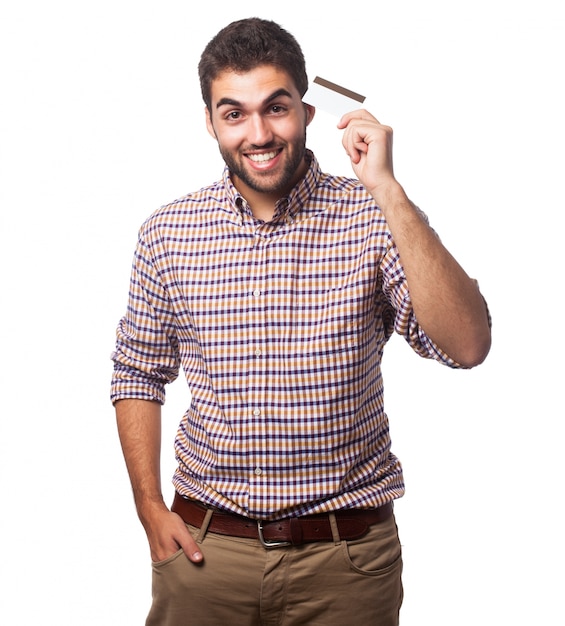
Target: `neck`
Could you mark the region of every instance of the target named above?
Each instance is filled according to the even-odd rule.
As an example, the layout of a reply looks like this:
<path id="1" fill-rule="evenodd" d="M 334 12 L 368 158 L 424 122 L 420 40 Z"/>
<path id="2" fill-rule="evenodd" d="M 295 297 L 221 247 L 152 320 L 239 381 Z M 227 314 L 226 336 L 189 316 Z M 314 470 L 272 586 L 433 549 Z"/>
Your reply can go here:
<path id="1" fill-rule="evenodd" d="M 277 192 L 270 193 L 258 191 L 248 186 L 236 176 L 232 175 L 232 181 L 235 187 L 248 203 L 252 213 L 256 218 L 267 222 L 272 220 L 274 216 L 276 203 L 284 194 Z"/>
<path id="2" fill-rule="evenodd" d="M 245 199 L 249 205 L 253 215 L 258 219 L 267 222 L 271 221 L 274 216 L 276 203 L 282 198 L 289 194 L 292 189 L 304 176 L 309 166 L 309 164 L 304 160 L 300 168 L 297 170 L 293 179 L 285 188 L 277 189 L 273 191 L 259 191 L 251 187 L 235 174 L 231 175 L 232 181 L 235 187 Z"/>

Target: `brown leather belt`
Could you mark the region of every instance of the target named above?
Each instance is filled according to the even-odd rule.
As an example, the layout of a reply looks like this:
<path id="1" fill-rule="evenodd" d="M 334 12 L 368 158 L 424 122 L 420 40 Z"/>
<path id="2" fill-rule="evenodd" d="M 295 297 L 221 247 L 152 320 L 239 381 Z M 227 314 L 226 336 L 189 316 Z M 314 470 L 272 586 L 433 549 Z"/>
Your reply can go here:
<path id="1" fill-rule="evenodd" d="M 333 535 L 328 514 L 322 514 L 294 517 L 273 521 L 256 520 L 235 514 L 214 509 L 206 531 L 219 534 L 245 538 L 259 539 L 264 547 L 273 548 L 322 541 L 333 541 Z M 375 509 L 351 509 L 334 511 L 340 538 L 344 540 L 358 539 L 366 534 L 371 526 L 384 521 L 391 517 L 393 510 L 393 504 L 389 503 Z M 198 502 L 184 498 L 176 492 L 171 510 L 179 515 L 185 523 L 201 528 L 207 513 L 208 508 Z"/>

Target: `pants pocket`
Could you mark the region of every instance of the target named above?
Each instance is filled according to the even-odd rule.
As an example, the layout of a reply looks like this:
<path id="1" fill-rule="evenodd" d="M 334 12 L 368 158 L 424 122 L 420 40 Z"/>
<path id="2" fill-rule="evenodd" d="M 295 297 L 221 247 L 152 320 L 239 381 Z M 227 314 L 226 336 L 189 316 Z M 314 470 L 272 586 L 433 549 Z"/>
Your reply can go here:
<path id="1" fill-rule="evenodd" d="M 350 569 L 365 576 L 376 576 L 389 574 L 396 569 L 402 567 L 401 546 L 394 517 L 382 523 L 374 525 L 365 536 L 360 539 L 351 541 L 343 541 L 341 545 L 343 557 Z"/>

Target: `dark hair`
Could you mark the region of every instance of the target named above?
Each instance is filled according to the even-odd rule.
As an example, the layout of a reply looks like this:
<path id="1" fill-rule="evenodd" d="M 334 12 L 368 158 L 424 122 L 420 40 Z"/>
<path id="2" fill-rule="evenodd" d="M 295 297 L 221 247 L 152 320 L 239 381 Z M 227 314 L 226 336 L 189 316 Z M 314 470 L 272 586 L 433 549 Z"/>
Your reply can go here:
<path id="1" fill-rule="evenodd" d="M 202 54 L 198 67 L 202 96 L 206 105 L 210 110 L 211 100 L 211 83 L 225 70 L 241 73 L 250 71 L 261 65 L 274 65 L 287 72 L 293 80 L 301 96 L 306 92 L 308 82 L 302 50 L 294 37 L 275 22 L 258 18 L 249 18 L 233 22 L 219 31 L 215 37 L 208 43 Z"/>

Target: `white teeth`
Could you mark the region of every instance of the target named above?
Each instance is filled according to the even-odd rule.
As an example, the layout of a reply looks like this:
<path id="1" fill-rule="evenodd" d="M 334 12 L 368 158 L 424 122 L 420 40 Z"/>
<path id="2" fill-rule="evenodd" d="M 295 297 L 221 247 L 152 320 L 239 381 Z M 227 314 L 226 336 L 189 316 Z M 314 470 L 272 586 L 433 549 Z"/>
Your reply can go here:
<path id="1" fill-rule="evenodd" d="M 249 154 L 248 156 L 252 161 L 257 162 L 263 162 L 274 158 L 277 154 L 277 153 L 278 152 L 274 151 L 273 152 L 260 154 Z"/>

